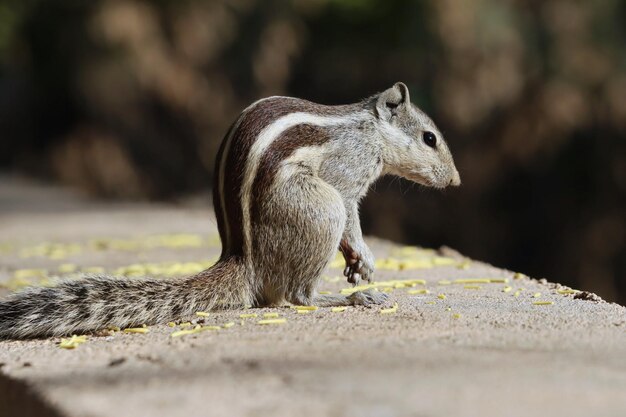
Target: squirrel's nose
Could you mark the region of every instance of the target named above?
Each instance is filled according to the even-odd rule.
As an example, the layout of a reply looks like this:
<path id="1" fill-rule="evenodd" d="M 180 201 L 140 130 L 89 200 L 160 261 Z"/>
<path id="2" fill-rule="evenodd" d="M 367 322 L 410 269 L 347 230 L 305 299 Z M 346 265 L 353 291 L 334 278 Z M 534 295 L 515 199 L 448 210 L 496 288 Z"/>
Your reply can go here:
<path id="1" fill-rule="evenodd" d="M 451 186 L 459 186 L 461 183 L 460 175 L 458 171 L 458 170 L 455 169 L 449 184 Z"/>

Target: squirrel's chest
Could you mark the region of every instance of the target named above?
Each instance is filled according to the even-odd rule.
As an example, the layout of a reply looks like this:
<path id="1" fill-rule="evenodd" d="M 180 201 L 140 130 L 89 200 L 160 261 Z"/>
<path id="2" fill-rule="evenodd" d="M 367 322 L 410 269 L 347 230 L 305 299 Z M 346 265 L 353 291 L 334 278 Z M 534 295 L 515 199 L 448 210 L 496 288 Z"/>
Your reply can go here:
<path id="1" fill-rule="evenodd" d="M 331 185 L 341 193 L 344 198 L 360 198 L 366 193 L 369 186 L 374 181 L 380 176 L 382 169 L 382 161 L 381 152 L 376 146 L 366 143 L 360 143 L 353 146 L 330 146 L 320 164 L 318 174 L 320 178 Z"/>

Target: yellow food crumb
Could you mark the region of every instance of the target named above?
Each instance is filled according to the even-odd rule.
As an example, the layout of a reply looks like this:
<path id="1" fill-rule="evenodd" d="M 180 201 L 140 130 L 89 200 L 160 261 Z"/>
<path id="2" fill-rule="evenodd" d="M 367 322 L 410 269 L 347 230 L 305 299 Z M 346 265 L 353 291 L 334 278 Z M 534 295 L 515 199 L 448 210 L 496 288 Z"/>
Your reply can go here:
<path id="1" fill-rule="evenodd" d="M 429 290 L 425 289 L 419 289 L 415 290 L 411 290 L 407 291 L 407 293 L 412 295 L 417 294 L 429 294 L 430 292 Z"/>
<path id="2" fill-rule="evenodd" d="M 175 327 L 176 325 L 176 323 L 174 322 L 170 322 L 166 324 L 170 327 Z"/>
<path id="3" fill-rule="evenodd" d="M 297 310 L 310 311 L 314 311 L 318 310 L 318 306 L 293 306 L 292 308 Z"/>
<path id="4" fill-rule="evenodd" d="M 435 257 L 432 259 L 432 263 L 436 266 L 445 266 L 454 265 L 458 263 L 455 259 L 447 257 Z"/>
<path id="5" fill-rule="evenodd" d="M 233 322 L 230 322 L 223 324 L 222 327 L 227 329 L 228 328 L 232 327 L 236 324 Z"/>
<path id="6" fill-rule="evenodd" d="M 92 266 L 90 267 L 86 267 L 82 268 L 82 272 L 87 273 L 104 273 L 106 269 L 100 266 Z"/>
<path id="7" fill-rule="evenodd" d="M 108 326 L 108 330 L 116 331 L 120 331 L 121 330 L 120 327 L 116 326 Z"/>
<path id="8" fill-rule="evenodd" d="M 535 305 L 551 305 L 554 303 L 551 301 L 536 301 L 531 304 Z"/>
<path id="9" fill-rule="evenodd" d="M 44 269 L 17 269 L 19 270 L 15 270 L 13 275 L 15 279 L 21 280 L 19 279 L 36 278 L 41 278 L 46 277 L 47 273 L 48 272 Z"/>
<path id="10" fill-rule="evenodd" d="M 126 333 L 139 333 L 144 334 L 149 332 L 149 329 L 147 328 L 142 327 L 138 328 L 127 328 L 123 330 L 125 334 Z"/>
<path id="11" fill-rule="evenodd" d="M 60 344 L 59 342 L 59 347 L 65 349 L 74 349 L 80 345 L 81 344 L 86 342 L 87 340 L 87 336 L 82 335 L 80 336 L 72 335 L 72 337 L 68 339 L 62 338 Z"/>
<path id="12" fill-rule="evenodd" d="M 29 286 L 33 284 L 30 280 L 22 278 L 13 278 L 8 281 L 0 285 L 1 286 L 5 287 L 11 290 L 16 290 L 23 287 Z"/>
<path id="13" fill-rule="evenodd" d="M 526 276 L 524 274 L 517 272 L 516 272 L 513 277 L 516 280 L 522 279 Z"/>
<path id="14" fill-rule="evenodd" d="M 393 280 L 376 282 L 368 284 L 359 285 L 354 287 L 344 288 L 340 292 L 341 294 L 348 295 L 353 293 L 357 291 L 363 291 L 363 290 L 383 288 L 388 289 L 410 287 L 420 284 L 425 285 L 427 281 L 420 279 L 415 279 L 413 280 Z"/>
<path id="15" fill-rule="evenodd" d="M 58 272 L 63 273 L 71 273 L 76 271 L 77 270 L 77 266 L 74 264 L 68 263 L 64 263 L 66 264 L 61 264 L 58 268 Z"/>
<path id="16" fill-rule="evenodd" d="M 391 314 L 396 313 L 398 308 L 398 304 L 396 303 L 394 303 L 393 307 L 385 309 L 381 309 L 380 312 L 380 314 Z"/>
<path id="17" fill-rule="evenodd" d="M 489 279 L 457 279 L 453 281 L 455 282 L 453 283 L 464 284 L 474 284 L 485 283 L 489 283 L 492 281 Z"/>
<path id="18" fill-rule="evenodd" d="M 210 315 L 209 313 L 201 311 L 197 312 L 196 311 L 196 315 L 202 317 L 209 317 Z"/>
<path id="19" fill-rule="evenodd" d="M 510 286 L 505 286 L 502 291 L 506 293 L 510 292 L 513 288 Z"/>
<path id="20" fill-rule="evenodd" d="M 435 304 L 435 302 L 433 301 L 428 301 L 430 302 L 426 302 L 426 304 Z"/>
<path id="21" fill-rule="evenodd" d="M 539 292 L 535 293 L 534 293 L 532 297 L 534 298 L 538 298 L 541 297 L 541 293 Z"/>
<path id="22" fill-rule="evenodd" d="M 335 307 L 331 308 L 331 312 L 336 312 L 334 313 L 342 312 L 346 311 L 347 307 L 343 306 L 345 307 Z"/>
<path id="23" fill-rule="evenodd" d="M 28 258 L 37 256 L 46 257 L 50 259 L 62 259 L 66 257 L 70 254 L 74 254 L 80 252 L 81 250 L 80 246 L 75 244 L 49 243 L 43 243 L 31 247 L 27 247 L 20 250 L 19 256 L 23 258 Z"/>
<path id="24" fill-rule="evenodd" d="M 309 314 L 310 312 L 310 310 L 296 310 L 297 314 Z"/>
<path id="25" fill-rule="evenodd" d="M 174 338 L 177 337 L 193 334 L 196 334 L 205 331 L 212 331 L 219 330 L 223 327 L 217 326 L 202 326 L 198 325 L 193 329 L 189 329 L 181 330 L 173 332 L 170 336 Z"/>
<path id="26" fill-rule="evenodd" d="M 134 264 L 123 266 L 113 270 L 113 274 L 117 275 L 121 275 L 129 277 L 138 277 L 148 275 L 170 277 L 196 273 L 205 269 L 211 266 L 215 263 L 215 260 L 205 260 L 197 262 L 187 262 L 185 263 L 173 262 Z"/>
<path id="27" fill-rule="evenodd" d="M 49 258 L 54 260 L 58 260 L 65 259 L 68 255 L 69 254 L 65 251 L 60 249 L 55 249 L 57 250 L 52 250 L 48 255 Z"/>
<path id="28" fill-rule="evenodd" d="M 561 289 L 556 291 L 558 292 L 556 293 L 563 294 L 575 294 L 579 292 L 578 290 L 570 289 Z"/>
<path id="29" fill-rule="evenodd" d="M 257 323 L 257 324 L 262 325 L 267 325 L 282 324 L 286 323 L 286 319 L 282 318 L 283 319 L 277 319 L 259 320 Z"/>
<path id="30" fill-rule="evenodd" d="M 400 268 L 400 263 L 397 259 L 389 258 L 384 258 L 380 259 L 376 259 L 375 264 L 376 269 L 382 269 L 399 270 Z"/>
<path id="31" fill-rule="evenodd" d="M 519 290 L 517 291 L 512 295 L 515 297 L 519 297 L 519 296 L 521 293 Z"/>
<path id="32" fill-rule="evenodd" d="M 390 257 L 392 258 L 381 259 L 376 261 L 375 265 L 378 269 L 397 270 L 427 269 L 432 268 L 435 264 L 432 258 L 407 258 L 401 259 Z"/>
<path id="33" fill-rule="evenodd" d="M 279 314 L 274 312 L 269 312 L 271 313 L 265 313 L 264 312 L 263 317 L 268 318 L 278 318 L 279 316 Z"/>
<path id="34" fill-rule="evenodd" d="M 456 314 L 453 314 L 453 318 L 458 319 L 462 317 L 462 315 L 458 313 L 454 313 Z"/>
<path id="35" fill-rule="evenodd" d="M 436 296 L 440 299 L 446 299 L 446 295 L 442 293 L 441 293 Z"/>
<path id="36" fill-rule="evenodd" d="M 319 291 L 318 293 L 321 295 L 328 295 L 333 293 L 330 291 Z"/>
<path id="37" fill-rule="evenodd" d="M 245 313 L 238 316 L 241 318 L 256 318 L 258 315 L 255 313 Z"/>
<path id="38" fill-rule="evenodd" d="M 493 278 L 489 279 L 490 284 L 491 283 L 508 283 L 508 278 Z"/>

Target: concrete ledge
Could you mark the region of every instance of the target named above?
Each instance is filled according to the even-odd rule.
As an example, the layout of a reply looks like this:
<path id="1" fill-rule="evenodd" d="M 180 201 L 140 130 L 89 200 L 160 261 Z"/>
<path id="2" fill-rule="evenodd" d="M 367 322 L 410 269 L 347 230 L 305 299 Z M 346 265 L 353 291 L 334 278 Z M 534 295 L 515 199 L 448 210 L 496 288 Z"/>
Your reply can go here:
<path id="1" fill-rule="evenodd" d="M 586 293 L 566 294 L 558 284 L 535 280 L 462 257 L 449 249 L 424 253 L 371 238 L 369 242 L 378 259 L 388 259 L 387 268 L 379 268 L 376 280 L 388 282 L 378 288 L 389 292 L 398 309 L 382 315 L 380 308 L 350 308 L 340 314 L 324 308 L 301 315 L 289 307 L 216 312 L 200 319 L 208 326 L 235 322 L 233 327 L 173 338 L 173 329 L 164 325 L 150 327 L 147 334 L 120 333 L 93 335 L 72 351 L 59 348 L 59 339 L 0 342 L 0 416 L 302 416 L 448 416 L 452 415 L 511 416 L 626 416 L 626 309 Z M 207 237 L 215 235 L 214 222 L 209 211 L 146 206 L 102 207 L 81 210 L 38 213 L 15 211 L 0 213 L 0 225 L 10 225 L 12 247 L 0 251 L 0 281 L 14 285 L 17 269 L 39 267 L 54 275 L 62 263 L 113 270 L 125 265 L 209 259 L 217 255 L 215 242 L 194 247 L 138 246 L 134 250 L 90 249 L 89 239 L 107 236 L 143 243 L 156 233 L 192 233 Z M 45 242 L 79 242 L 85 249 L 56 260 L 50 255 L 23 257 L 21 251 Z M 335 292 L 348 287 L 337 266 L 329 270 L 321 289 Z M 268 327 L 256 324 L 264 313 L 277 313 L 287 323 Z M 489 278 L 497 282 L 459 283 L 454 280 Z M 398 270 L 391 265 L 397 260 L 411 261 Z M 240 318 L 241 313 L 257 313 L 257 318 Z M 417 259 L 430 259 L 430 267 Z M 537 300 L 552 304 L 536 305 Z"/>

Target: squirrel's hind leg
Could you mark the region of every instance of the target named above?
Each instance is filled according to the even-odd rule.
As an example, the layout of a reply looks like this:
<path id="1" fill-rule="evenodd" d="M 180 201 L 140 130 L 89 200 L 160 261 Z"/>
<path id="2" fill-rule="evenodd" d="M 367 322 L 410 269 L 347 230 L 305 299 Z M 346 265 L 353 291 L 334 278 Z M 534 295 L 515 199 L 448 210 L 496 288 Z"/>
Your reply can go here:
<path id="1" fill-rule="evenodd" d="M 302 304 L 305 300 L 312 300 L 323 271 L 335 255 L 345 226 L 346 218 L 344 203 L 338 191 L 308 170 L 291 167 L 285 167 L 278 172 L 271 187 L 267 189 L 253 219 L 253 248 L 252 252 L 255 275 L 260 282 L 260 298 L 263 304 L 279 304 L 285 301 Z"/>
<path id="2" fill-rule="evenodd" d="M 359 291 L 349 295 L 319 295 L 316 290 L 323 271 L 336 254 L 339 243 L 345 229 L 346 217 L 345 205 L 342 197 L 334 188 L 309 171 L 305 170 L 289 175 L 277 175 L 275 182 L 265 195 L 253 228 L 255 274 L 262 280 L 261 296 L 262 304 L 278 304 L 284 300 L 297 305 L 338 306 L 383 304 L 387 298 L 386 294 L 374 291 Z M 287 170 L 281 174 L 287 174 Z"/>

